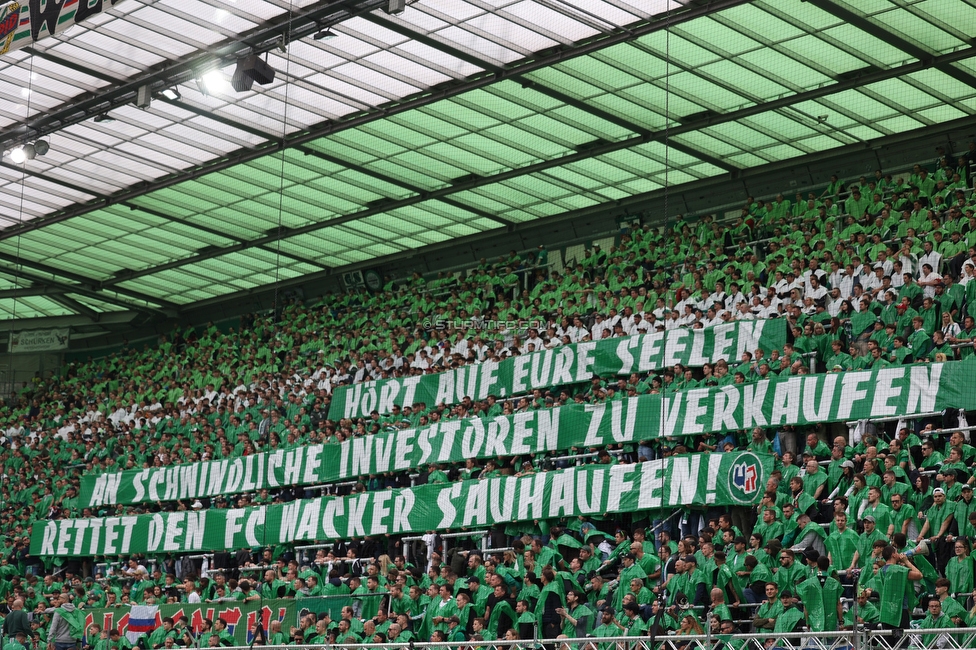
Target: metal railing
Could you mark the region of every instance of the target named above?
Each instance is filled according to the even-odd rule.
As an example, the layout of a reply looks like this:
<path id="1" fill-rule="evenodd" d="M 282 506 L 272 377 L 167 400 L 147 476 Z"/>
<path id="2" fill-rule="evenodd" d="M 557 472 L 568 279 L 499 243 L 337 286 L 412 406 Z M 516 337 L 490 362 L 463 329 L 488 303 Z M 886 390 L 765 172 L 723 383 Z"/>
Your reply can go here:
<path id="1" fill-rule="evenodd" d="M 673 631 L 656 636 L 622 636 L 546 639 L 504 639 L 489 641 L 409 642 L 410 650 L 537 650 L 542 647 L 558 650 L 717 650 L 779 648 L 786 650 L 852 650 L 864 648 L 874 648 L 878 650 L 943 650 L 976 648 L 976 628 L 947 628 L 892 630 L 865 629 L 860 626 L 856 629 L 839 631 L 774 633 L 770 632 L 743 634 L 722 635 L 703 630 L 702 634 L 680 634 Z M 402 650 L 406 644 L 395 642 L 383 643 L 329 644 L 329 650 Z M 263 646 L 283 650 L 323 650 L 323 645 L 290 645 L 286 646 Z M 225 650 L 253 650 L 253 646 L 236 646 Z"/>
<path id="2" fill-rule="evenodd" d="M 906 422 L 914 420 L 942 416 L 944 411 L 933 411 L 908 415 L 873 418 L 869 418 L 862 420 L 845 421 L 846 426 L 851 427 L 855 427 L 863 423 L 877 423 L 896 422 L 904 419 Z"/>
<path id="3" fill-rule="evenodd" d="M 486 554 L 489 550 L 496 551 L 500 549 L 488 549 L 488 537 L 491 531 L 485 530 L 474 530 L 465 532 L 447 533 L 438 534 L 442 544 L 442 557 L 446 557 L 449 549 L 450 540 L 458 538 L 480 538 L 480 549 L 481 554 Z M 427 547 L 427 556 L 424 560 L 429 564 L 431 556 L 431 549 L 430 540 L 425 536 L 409 536 L 402 539 L 404 543 L 404 557 L 407 561 L 411 560 L 411 543 L 416 542 L 423 542 Z"/>

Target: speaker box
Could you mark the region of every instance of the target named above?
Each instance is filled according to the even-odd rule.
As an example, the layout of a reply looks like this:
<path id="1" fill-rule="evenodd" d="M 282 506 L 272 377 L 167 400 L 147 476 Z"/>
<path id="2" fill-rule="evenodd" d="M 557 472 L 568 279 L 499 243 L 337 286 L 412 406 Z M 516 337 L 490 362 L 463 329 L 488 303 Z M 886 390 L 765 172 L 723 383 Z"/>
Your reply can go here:
<path id="1" fill-rule="evenodd" d="M 271 84 L 274 81 L 276 73 L 274 69 L 263 60 L 256 55 L 252 54 L 245 58 L 239 60 L 232 79 L 232 85 L 237 92 L 243 92 L 251 89 L 254 82 L 263 85 Z"/>

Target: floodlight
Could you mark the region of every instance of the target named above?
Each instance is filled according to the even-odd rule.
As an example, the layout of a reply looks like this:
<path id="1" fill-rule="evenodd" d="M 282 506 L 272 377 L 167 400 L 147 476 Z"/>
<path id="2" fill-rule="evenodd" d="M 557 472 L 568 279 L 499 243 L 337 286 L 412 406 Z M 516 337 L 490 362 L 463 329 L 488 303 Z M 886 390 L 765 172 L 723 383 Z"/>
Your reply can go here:
<path id="1" fill-rule="evenodd" d="M 223 74 L 220 70 L 212 70 L 205 73 L 200 77 L 195 80 L 201 93 L 208 96 L 218 94 L 226 89 L 227 82 Z"/>

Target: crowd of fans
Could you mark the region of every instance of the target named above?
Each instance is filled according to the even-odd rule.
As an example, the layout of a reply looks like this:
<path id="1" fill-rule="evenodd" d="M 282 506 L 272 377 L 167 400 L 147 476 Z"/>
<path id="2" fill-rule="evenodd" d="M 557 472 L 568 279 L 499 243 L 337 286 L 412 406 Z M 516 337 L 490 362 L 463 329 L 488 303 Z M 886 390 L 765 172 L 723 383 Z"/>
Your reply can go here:
<path id="1" fill-rule="evenodd" d="M 868 427 L 856 445 L 831 427 L 762 429 L 581 450 L 587 462 L 632 463 L 690 451 L 713 453 L 742 449 L 777 454 L 776 469 L 758 508 L 709 509 L 500 525 L 490 531 L 491 551 L 481 552 L 475 538 L 453 541 L 449 553 L 436 535 L 419 550 L 399 538 L 345 540 L 311 558 L 289 546 L 217 554 L 206 568 L 180 557 L 133 558 L 110 572 L 92 562 L 29 555 L 31 521 L 179 509 L 276 503 L 320 494 L 298 487 L 189 502 L 81 508 L 77 499 L 79 475 L 219 459 L 418 426 L 448 418 L 469 418 L 789 375 L 940 361 L 970 356 L 976 333 L 976 222 L 970 170 L 975 144 L 966 155 L 917 166 L 902 178 L 881 173 L 844 184 L 834 176 L 824 191 L 764 202 L 749 198 L 734 223 L 678 218 L 659 228 L 634 223 L 605 251 L 595 245 L 557 271 L 545 249 L 482 262 L 465 275 L 389 282 L 378 294 L 346 294 L 244 318 L 238 328 L 176 329 L 157 344 L 69 366 L 61 375 L 29 385 L 20 406 L 3 411 L 0 592 L 6 598 L 7 622 L 27 611 L 26 643 L 52 641 L 50 617 L 72 618 L 65 608 L 349 595 L 340 617 L 306 613 L 295 627 L 276 625 L 260 634 L 265 643 L 474 640 L 697 633 L 706 625 L 719 634 L 756 630 L 774 635 L 799 629 L 832 630 L 856 624 L 906 626 L 913 617 L 928 627 L 976 625 L 971 541 L 976 539 L 976 448 L 968 444 L 965 414 Z M 605 377 L 504 399 L 493 396 L 451 404 L 413 404 L 355 419 L 329 420 L 331 394 L 338 385 L 433 372 L 582 341 L 739 320 L 786 318 L 790 340 L 782 349 L 758 350 L 702 368 L 675 367 L 629 377 Z M 575 462 L 539 454 L 365 477 L 335 493 L 537 472 Z M 185 631 L 167 623 L 146 641 L 153 647 L 186 644 Z M 97 630 L 85 640 L 97 650 L 125 648 L 125 638 Z M 205 643 L 230 643 L 217 628 Z"/>

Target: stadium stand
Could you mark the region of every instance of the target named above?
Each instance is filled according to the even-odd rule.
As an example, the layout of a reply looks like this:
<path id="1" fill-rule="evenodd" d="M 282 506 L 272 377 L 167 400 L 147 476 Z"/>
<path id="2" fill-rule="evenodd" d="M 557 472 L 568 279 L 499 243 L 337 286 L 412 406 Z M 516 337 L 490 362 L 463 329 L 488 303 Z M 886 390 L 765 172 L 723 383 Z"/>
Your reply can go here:
<path id="1" fill-rule="evenodd" d="M 177 329 L 157 345 L 74 364 L 62 375 L 26 387 L 21 406 L 3 412 L 3 554 L 0 558 L 0 587 L 9 606 L 3 632 L 31 647 L 75 645 L 70 628 L 79 612 L 129 607 L 128 631 L 140 631 L 142 605 L 157 616 L 172 604 L 298 604 L 297 626 L 258 616 L 246 624 L 249 642 L 268 645 L 442 641 L 479 647 L 527 639 L 757 633 L 735 647 L 772 647 L 778 635 L 869 627 L 936 629 L 976 625 L 972 544 L 976 539 L 976 458 L 966 412 L 953 409 L 863 423 L 774 427 L 499 458 L 363 476 L 357 481 L 139 504 L 84 507 L 79 500 L 80 476 L 240 457 L 421 427 L 431 423 L 499 415 L 805 375 L 969 359 L 976 335 L 976 223 L 969 157 L 940 159 L 931 178 L 923 165 L 905 177 L 882 173 L 846 182 L 833 178 L 824 190 L 790 198 L 749 199 L 732 220 L 679 218 L 663 227 L 628 223 L 613 243 L 562 255 L 564 270 L 554 270 L 545 248 L 485 260 L 467 272 L 387 281 L 381 293 L 337 295 L 312 305 L 295 300 L 277 313 L 250 315 L 236 328 Z M 516 523 L 419 535 L 367 536 L 318 544 L 226 549 L 215 553 L 94 558 L 31 555 L 30 530 L 44 521 L 285 503 L 322 494 L 347 495 L 409 486 L 526 475 L 585 464 L 635 464 L 692 452 L 720 454 L 738 450 L 777 456 L 758 506 L 702 507 Z M 329 404 L 339 387 L 439 372 L 582 342 L 775 318 L 788 323 L 787 344 L 698 367 L 677 366 L 622 377 L 604 376 L 518 395 L 403 405 L 353 418 L 330 419 Z M 241 635 L 221 616 L 216 623 L 163 616 L 135 640 L 140 647 L 240 645 Z M 96 650 L 118 650 L 133 645 L 108 619 L 92 619 L 83 644 Z"/>

